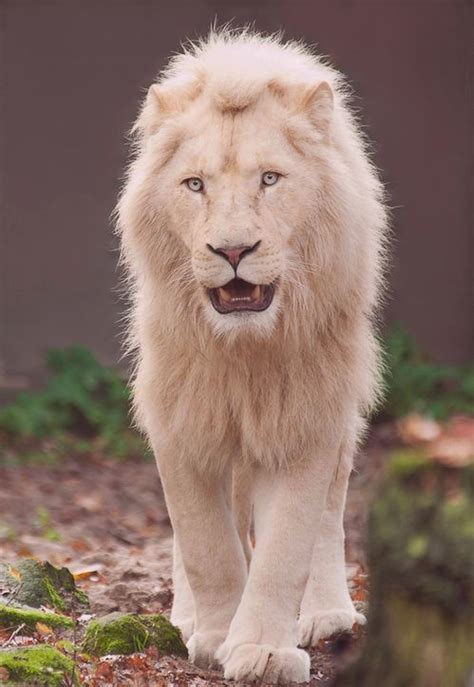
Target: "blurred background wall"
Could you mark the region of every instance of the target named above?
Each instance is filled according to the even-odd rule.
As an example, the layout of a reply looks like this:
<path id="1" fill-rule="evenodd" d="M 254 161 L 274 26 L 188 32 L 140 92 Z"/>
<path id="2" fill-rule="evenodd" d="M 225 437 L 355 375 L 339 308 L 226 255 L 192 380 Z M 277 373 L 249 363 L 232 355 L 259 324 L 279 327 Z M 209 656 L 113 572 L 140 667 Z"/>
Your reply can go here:
<path id="1" fill-rule="evenodd" d="M 170 53 L 178 48 L 180 41 L 205 33 L 215 16 L 220 23 L 233 19 L 236 26 L 252 20 L 259 29 L 271 31 L 284 27 L 286 35 L 313 43 L 350 77 L 365 127 L 375 144 L 375 159 L 382 172 L 393 204 L 393 267 L 385 313 L 387 322 L 400 322 L 437 361 L 464 362 L 473 354 L 473 321 L 472 150 L 469 144 L 472 128 L 473 4 L 468 0 L 220 0 L 1 0 L 0 5 L 1 48 L 0 139 L 1 200 L 0 287 L 0 385 L 4 392 L 34 381 L 42 369 L 46 349 L 79 342 L 91 348 L 105 364 L 118 363 L 121 302 L 118 293 L 117 252 L 109 217 L 115 202 L 127 156 L 125 135 L 136 113 L 138 102 Z"/>

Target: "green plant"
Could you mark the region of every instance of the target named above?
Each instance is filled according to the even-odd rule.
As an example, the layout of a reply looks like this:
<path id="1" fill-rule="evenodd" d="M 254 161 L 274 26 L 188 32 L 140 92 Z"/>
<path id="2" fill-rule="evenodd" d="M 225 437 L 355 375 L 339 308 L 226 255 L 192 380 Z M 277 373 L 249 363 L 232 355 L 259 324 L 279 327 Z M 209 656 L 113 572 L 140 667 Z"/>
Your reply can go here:
<path id="1" fill-rule="evenodd" d="M 399 417 L 412 412 L 425 413 L 437 419 L 443 419 L 453 413 L 474 414 L 474 363 L 458 367 L 433 364 L 420 350 L 413 338 L 402 328 L 396 327 L 388 335 L 384 344 L 386 368 L 385 376 L 386 398 L 383 413 L 393 417 Z"/>
<path id="2" fill-rule="evenodd" d="M 125 455 L 131 447 L 138 448 L 139 438 L 130 431 L 129 394 L 125 381 L 116 372 L 101 365 L 86 347 L 72 346 L 67 348 L 52 350 L 48 353 L 46 363 L 51 375 L 43 391 L 20 393 L 14 401 L 0 409 L 0 429 L 9 434 L 22 437 L 55 438 L 61 443 L 70 444 L 64 435 L 70 433 L 77 437 L 77 449 L 80 450 L 87 438 L 100 437 L 102 448 L 119 455 Z"/>
<path id="3" fill-rule="evenodd" d="M 35 524 L 41 535 L 41 536 L 50 541 L 60 541 L 61 537 L 59 533 L 55 528 L 53 524 L 50 512 L 43 506 L 38 506 L 36 513 Z"/>
<path id="4" fill-rule="evenodd" d="M 187 651 L 179 629 L 171 624 L 167 618 L 160 614 L 148 615 L 130 614 L 114 612 L 100 618 L 92 620 L 86 628 L 82 650 L 87 653 L 96 656 L 122 654 L 127 655 L 137 652 L 141 652 L 150 646 L 155 646 L 164 654 L 171 654 L 186 657 Z"/>

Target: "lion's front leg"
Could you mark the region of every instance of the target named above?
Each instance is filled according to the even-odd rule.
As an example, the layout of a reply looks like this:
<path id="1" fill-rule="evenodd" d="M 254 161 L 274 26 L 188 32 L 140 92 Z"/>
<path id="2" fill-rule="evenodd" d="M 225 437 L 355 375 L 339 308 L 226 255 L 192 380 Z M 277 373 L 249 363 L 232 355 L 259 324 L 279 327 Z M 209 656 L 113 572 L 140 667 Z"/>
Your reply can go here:
<path id="1" fill-rule="evenodd" d="M 310 573 L 301 606 L 299 624 L 299 645 L 304 646 L 316 646 L 319 640 L 341 631 L 349 631 L 354 623 L 365 624 L 365 617 L 356 611 L 350 597 L 346 578 L 343 517 L 349 478 L 352 467 L 352 451 L 342 452 L 329 489 L 327 502 L 314 548 Z"/>
<path id="2" fill-rule="evenodd" d="M 172 525 L 184 566 L 185 577 L 189 583 L 194 601 L 194 622 L 193 633 L 187 643 L 191 660 L 201 666 L 208 667 L 214 665 L 214 653 L 226 637 L 230 623 L 240 600 L 247 573 L 246 562 L 231 512 L 222 476 L 202 474 L 185 461 L 172 449 L 161 448 L 156 456 Z"/>
<path id="3" fill-rule="evenodd" d="M 194 632 L 195 622 L 195 606 L 193 594 L 186 573 L 179 545 L 175 535 L 173 545 L 173 603 L 171 611 L 171 622 L 178 627 L 181 631 L 184 641 L 187 642 Z"/>
<path id="4" fill-rule="evenodd" d="M 226 678 L 247 681 L 260 679 L 272 683 L 304 682 L 309 680 L 309 658 L 305 651 L 297 648 L 297 617 L 309 570 L 315 535 L 324 507 L 334 459 L 321 457 L 294 468 L 271 473 L 261 468 L 256 477 L 255 515 L 256 545 L 251 562 L 248 579 L 241 602 L 231 625 L 228 637 L 217 653 L 218 660 L 223 664 Z"/>

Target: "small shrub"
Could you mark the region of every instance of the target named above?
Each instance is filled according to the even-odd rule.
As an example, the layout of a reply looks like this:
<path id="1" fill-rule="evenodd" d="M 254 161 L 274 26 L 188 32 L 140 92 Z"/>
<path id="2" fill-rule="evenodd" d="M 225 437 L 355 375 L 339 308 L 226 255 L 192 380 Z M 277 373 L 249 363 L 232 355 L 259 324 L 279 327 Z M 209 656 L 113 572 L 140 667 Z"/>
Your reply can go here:
<path id="1" fill-rule="evenodd" d="M 81 438 L 82 443 L 88 437 L 99 437 L 103 448 L 115 454 L 124 455 L 132 448 L 137 449 L 140 443 L 138 437 L 130 431 L 129 409 L 130 405 L 129 393 L 126 383 L 118 373 L 101 365 L 89 350 L 80 346 L 73 346 L 60 350 L 52 350 L 48 353 L 46 363 L 51 375 L 43 391 L 20 393 L 13 402 L 0 409 L 0 430 L 17 437 L 56 438 L 60 440 L 67 432 Z"/>
<path id="2" fill-rule="evenodd" d="M 398 327 L 390 332 L 385 341 L 385 350 L 386 372 L 385 376 L 386 400 L 382 413 L 391 417 L 399 417 L 415 411 L 432 416 L 437 419 L 443 419 L 454 413 L 474 414 L 474 363 L 457 367 L 434 364 L 421 352 L 413 338 L 404 330 Z"/>

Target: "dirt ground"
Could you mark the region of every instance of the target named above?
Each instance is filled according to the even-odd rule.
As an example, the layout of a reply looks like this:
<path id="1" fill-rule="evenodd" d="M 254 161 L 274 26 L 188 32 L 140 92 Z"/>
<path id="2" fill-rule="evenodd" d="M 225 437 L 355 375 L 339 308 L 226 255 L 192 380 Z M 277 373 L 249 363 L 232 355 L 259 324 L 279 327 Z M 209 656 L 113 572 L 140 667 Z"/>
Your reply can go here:
<path id="1" fill-rule="evenodd" d="M 0 561 L 13 562 L 19 558 L 32 556 L 70 569 L 91 600 L 91 609 L 84 622 L 93 614 L 101 615 L 115 610 L 139 612 L 169 612 L 172 600 L 171 573 L 171 529 L 155 465 L 152 460 L 119 461 L 99 455 L 73 456 L 61 463 L 45 464 L 40 461 L 16 464 L 4 459 L 0 467 Z M 365 524 L 370 496 L 387 455 L 395 440 L 395 432 L 390 425 L 379 425 L 371 433 L 356 462 L 356 470 L 352 478 L 346 514 L 347 570 L 354 602 L 362 608 L 366 605 L 368 589 L 365 554 Z M 151 651 L 141 656 L 84 662 L 78 656 L 78 666 L 86 685 L 145 685 L 170 686 L 227 685 L 221 674 L 202 671 L 184 660 L 158 656 Z M 329 685 L 335 673 L 356 655 L 363 640 L 363 631 L 357 627 L 353 634 L 322 642 L 311 653 L 312 664 L 311 685 Z M 21 637 L 16 636 L 11 643 L 22 643 Z"/>

